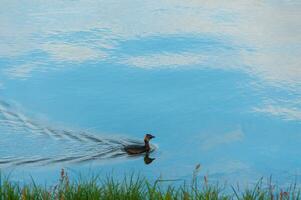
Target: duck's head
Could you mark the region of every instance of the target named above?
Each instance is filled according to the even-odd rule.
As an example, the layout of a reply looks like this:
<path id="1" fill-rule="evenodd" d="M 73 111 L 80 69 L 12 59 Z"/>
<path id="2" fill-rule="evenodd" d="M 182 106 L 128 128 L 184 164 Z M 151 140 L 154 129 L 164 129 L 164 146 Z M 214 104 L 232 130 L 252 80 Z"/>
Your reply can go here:
<path id="1" fill-rule="evenodd" d="M 148 142 L 153 138 L 154 138 L 156 137 L 150 134 L 146 134 L 144 138 L 144 141 Z"/>

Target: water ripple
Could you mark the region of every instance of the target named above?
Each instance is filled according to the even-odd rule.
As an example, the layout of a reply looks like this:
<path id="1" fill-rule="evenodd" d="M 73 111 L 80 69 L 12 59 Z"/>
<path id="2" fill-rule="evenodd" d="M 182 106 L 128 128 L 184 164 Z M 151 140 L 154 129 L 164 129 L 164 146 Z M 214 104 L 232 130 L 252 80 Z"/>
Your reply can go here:
<path id="1" fill-rule="evenodd" d="M 69 129 L 58 129 L 41 124 L 36 122 L 19 112 L 6 102 L 0 100 L 0 128 L 6 127 L 10 135 L 16 132 L 23 134 L 31 138 L 35 136 L 43 136 L 43 139 L 46 140 L 46 146 L 52 146 L 49 144 L 56 140 L 63 142 L 62 144 L 66 146 L 62 148 L 68 153 L 56 155 L 51 155 L 51 149 L 48 151 L 50 155 L 12 156 L 0 159 L 0 166 L 39 165 L 45 165 L 58 163 L 75 162 L 85 162 L 93 160 L 100 160 L 121 157 L 127 156 L 123 149 L 124 145 L 138 145 L 142 143 L 136 140 L 125 138 L 111 138 L 107 137 L 105 138 L 94 135 L 88 132 L 68 130 Z M 34 153 L 35 154 L 39 154 L 38 147 Z"/>

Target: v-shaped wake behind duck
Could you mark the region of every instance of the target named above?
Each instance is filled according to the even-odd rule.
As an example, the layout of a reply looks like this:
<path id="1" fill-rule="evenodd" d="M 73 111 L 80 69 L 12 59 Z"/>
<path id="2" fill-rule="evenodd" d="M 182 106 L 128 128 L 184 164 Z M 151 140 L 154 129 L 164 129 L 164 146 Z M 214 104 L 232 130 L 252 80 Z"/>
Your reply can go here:
<path id="1" fill-rule="evenodd" d="M 150 134 L 146 134 L 144 138 L 144 145 L 129 145 L 124 147 L 124 149 L 127 153 L 132 155 L 136 154 L 149 153 L 151 149 L 150 146 L 149 141 L 153 138 L 154 138 L 156 137 Z"/>

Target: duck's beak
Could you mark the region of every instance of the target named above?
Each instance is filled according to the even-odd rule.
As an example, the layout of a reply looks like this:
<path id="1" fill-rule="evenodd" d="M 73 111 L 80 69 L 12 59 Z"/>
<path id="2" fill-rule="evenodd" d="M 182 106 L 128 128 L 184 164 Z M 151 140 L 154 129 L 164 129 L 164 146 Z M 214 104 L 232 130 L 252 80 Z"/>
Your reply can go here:
<path id="1" fill-rule="evenodd" d="M 155 136 L 151 135 L 150 138 L 151 139 L 155 138 Z"/>

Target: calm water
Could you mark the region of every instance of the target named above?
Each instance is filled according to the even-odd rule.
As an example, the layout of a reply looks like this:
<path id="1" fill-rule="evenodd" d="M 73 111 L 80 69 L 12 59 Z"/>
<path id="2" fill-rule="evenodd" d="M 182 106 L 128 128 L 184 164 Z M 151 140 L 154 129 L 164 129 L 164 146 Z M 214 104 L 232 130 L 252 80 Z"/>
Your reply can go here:
<path id="1" fill-rule="evenodd" d="M 297 1 L 246 1 L 234 2 L 193 0 L 189 1 L 172 0 L 168 1 L 56 1 L 4 1 L 0 3 L 0 164 L 1 172 L 12 173 L 11 178 L 30 180 L 30 174 L 39 183 L 56 181 L 61 168 L 67 168 L 72 174 L 113 173 L 117 176 L 136 171 L 150 178 L 189 179 L 195 166 L 201 164 L 200 176 L 207 175 L 212 180 L 251 182 L 271 175 L 285 185 L 301 175 L 301 3 Z M 120 150 L 124 144 L 139 143 L 148 131 L 157 137 L 153 141 L 155 151 L 149 156 L 156 159 L 146 166 L 143 156 L 129 157 Z"/>

